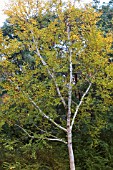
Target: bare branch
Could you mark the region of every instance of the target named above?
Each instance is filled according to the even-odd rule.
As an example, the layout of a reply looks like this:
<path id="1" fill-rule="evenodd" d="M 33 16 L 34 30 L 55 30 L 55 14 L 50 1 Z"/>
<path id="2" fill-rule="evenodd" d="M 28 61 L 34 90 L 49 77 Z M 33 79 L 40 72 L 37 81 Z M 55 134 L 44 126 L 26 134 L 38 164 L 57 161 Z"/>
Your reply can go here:
<path id="1" fill-rule="evenodd" d="M 89 91 L 92 84 L 91 82 L 88 87 L 82 97 L 79 103 L 76 108 L 76 110 L 73 117 L 71 124 L 71 130 L 72 130 L 75 119 L 77 115 L 79 109 L 83 101 L 85 96 L 86 96 Z"/>
<path id="2" fill-rule="evenodd" d="M 62 139 L 56 138 L 45 138 L 46 140 L 53 141 L 57 141 L 62 142 L 66 144 L 68 143 Z"/>
<path id="3" fill-rule="evenodd" d="M 68 131 L 63 127 L 58 124 L 52 119 L 42 111 L 38 105 L 27 95 L 27 97 L 34 106 L 37 110 L 38 109 L 42 116 L 46 118 L 47 119 L 57 127 L 62 130 L 66 132 Z M 24 91 L 23 93 L 26 95 L 26 93 Z"/>

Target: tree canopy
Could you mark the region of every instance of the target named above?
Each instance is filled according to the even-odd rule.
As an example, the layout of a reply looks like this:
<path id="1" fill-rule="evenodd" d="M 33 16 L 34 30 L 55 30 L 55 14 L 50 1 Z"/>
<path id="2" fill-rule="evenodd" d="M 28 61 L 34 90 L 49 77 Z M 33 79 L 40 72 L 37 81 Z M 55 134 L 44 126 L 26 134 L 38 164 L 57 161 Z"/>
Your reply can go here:
<path id="1" fill-rule="evenodd" d="M 111 92 L 113 85 L 112 81 L 113 75 L 113 71 L 112 62 L 109 61 L 109 54 L 112 54 L 112 45 L 113 39 L 111 30 L 106 31 L 106 35 L 102 32 L 101 28 L 97 26 L 99 24 L 102 13 L 89 6 L 78 9 L 70 2 L 64 3 L 61 1 L 52 0 L 47 2 L 32 0 L 13 0 L 5 12 L 9 17 L 6 27 L 4 26 L 0 33 L 0 42 L 1 56 L 0 67 L 1 75 L 0 79 L 1 97 L 0 108 L 1 106 L 0 116 L 1 120 L 0 124 L 2 141 L 2 145 L 1 150 L 13 153 L 17 155 L 16 159 L 12 156 L 13 162 L 7 161 L 6 156 L 11 157 L 11 155 L 0 155 L 6 159 L 2 166 L 14 169 L 29 169 L 30 167 L 38 169 L 45 167 L 47 169 L 69 169 L 68 156 L 69 155 L 70 169 L 74 170 L 74 154 L 75 160 L 76 169 L 103 169 L 107 163 L 108 169 L 113 167 L 111 162 L 112 156 L 107 159 L 108 154 L 107 147 L 113 153 L 112 148 L 105 145 L 112 145 L 105 139 L 106 130 L 109 136 L 110 121 L 112 112 L 113 96 Z M 19 159 L 21 153 L 25 154 L 28 159 L 32 158 L 31 165 L 27 166 L 26 159 L 23 161 Z M 102 156 L 102 148 L 106 152 Z M 50 158 L 47 159 L 47 154 L 50 154 Z M 66 160 L 65 166 L 62 162 Z M 82 162 L 79 161 L 82 157 Z"/>

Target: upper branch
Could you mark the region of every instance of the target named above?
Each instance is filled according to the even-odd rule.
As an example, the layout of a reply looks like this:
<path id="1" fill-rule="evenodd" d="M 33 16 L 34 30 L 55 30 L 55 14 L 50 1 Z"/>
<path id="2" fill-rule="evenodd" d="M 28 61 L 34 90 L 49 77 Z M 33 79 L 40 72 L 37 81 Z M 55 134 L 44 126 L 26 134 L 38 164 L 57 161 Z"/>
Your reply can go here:
<path id="1" fill-rule="evenodd" d="M 92 84 L 91 82 L 88 87 L 82 97 L 79 103 L 76 108 L 76 110 L 73 117 L 71 124 L 71 130 L 72 130 L 75 119 L 77 115 L 79 109 L 83 101 L 85 96 L 86 96 L 89 91 Z"/>
<path id="2" fill-rule="evenodd" d="M 49 75 L 53 80 L 56 87 L 56 88 L 58 95 L 60 98 L 63 104 L 65 109 L 67 108 L 66 102 L 65 101 L 61 93 L 57 83 L 55 79 L 55 76 L 53 72 L 52 74 L 48 66 L 48 65 L 45 61 L 41 55 L 39 50 L 37 46 L 37 44 L 33 35 L 33 40 L 36 45 L 36 52 L 35 52 L 39 57 L 44 67 L 45 65 L 47 70 L 47 71 Z M 33 33 L 31 30 L 32 34 L 33 34 Z"/>

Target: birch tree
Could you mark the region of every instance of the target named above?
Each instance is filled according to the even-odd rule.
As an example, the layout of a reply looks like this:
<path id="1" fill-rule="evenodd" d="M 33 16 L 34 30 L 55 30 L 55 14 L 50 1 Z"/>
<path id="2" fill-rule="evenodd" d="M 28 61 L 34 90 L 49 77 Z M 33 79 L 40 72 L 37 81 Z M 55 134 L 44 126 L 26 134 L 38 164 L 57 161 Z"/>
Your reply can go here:
<path id="1" fill-rule="evenodd" d="M 69 155 L 70 170 L 75 170 L 76 160 L 74 159 L 73 144 L 72 135 L 74 124 L 76 127 L 76 118 L 80 111 L 84 102 L 90 104 L 87 99 L 93 84 L 99 84 L 104 76 L 105 67 L 108 66 L 108 62 L 107 55 L 110 50 L 112 39 L 112 35 L 109 33 L 105 38 L 101 31 L 96 27 L 96 23 L 99 19 L 100 14 L 95 12 L 91 7 L 87 7 L 79 9 L 68 1 L 65 5 L 62 1 L 47 1 L 47 2 L 32 0 L 12 0 L 5 12 L 9 17 L 9 23 L 13 26 L 14 34 L 14 38 L 5 37 L 1 46 L 2 53 L 6 59 L 2 63 L 2 73 L 5 79 L 2 83 L 2 87 L 7 90 L 8 98 L 4 103 L 6 102 L 5 109 L 8 110 L 14 103 L 23 106 L 25 113 L 22 110 L 15 113 L 10 113 L 5 116 L 9 124 L 13 124 L 19 128 L 28 136 L 33 139 L 43 138 L 43 140 L 63 142 L 67 146 Z M 31 131 L 29 133 L 23 126 L 23 121 L 30 117 L 31 112 L 29 111 L 35 108 L 37 120 L 40 121 L 41 126 L 35 125 L 43 132 L 43 136 Z M 34 65 L 31 69 L 29 62 L 24 61 L 22 51 L 27 51 L 27 55 L 30 55 L 34 61 Z M 62 139 L 61 136 L 53 133 L 52 129 L 57 129 L 57 131 L 61 131 L 66 135 Z M 44 25 L 44 18 L 46 15 L 53 16 L 48 19 Z M 57 109 L 59 107 L 63 107 L 62 112 Z M 50 127 L 48 132 L 46 129 L 48 123 Z M 82 85 L 84 88 L 80 90 Z M 17 54 L 14 57 L 13 54 Z M 2 112 L 4 109 L 3 105 Z"/>

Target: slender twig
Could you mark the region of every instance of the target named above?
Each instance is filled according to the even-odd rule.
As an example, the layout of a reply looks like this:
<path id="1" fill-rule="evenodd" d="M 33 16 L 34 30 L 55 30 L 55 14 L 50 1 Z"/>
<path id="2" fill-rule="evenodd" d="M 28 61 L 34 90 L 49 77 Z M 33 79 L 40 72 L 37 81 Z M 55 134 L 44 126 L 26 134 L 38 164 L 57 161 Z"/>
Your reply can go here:
<path id="1" fill-rule="evenodd" d="M 85 97 L 89 91 L 92 84 L 91 82 L 88 87 L 82 97 L 79 103 L 76 108 L 76 110 L 73 117 L 71 124 L 71 130 L 72 130 L 75 119 L 77 115 L 79 109 Z"/>
<path id="2" fill-rule="evenodd" d="M 14 125 L 18 127 L 22 130 L 22 131 L 26 133 L 30 138 L 34 139 L 34 136 L 31 136 L 24 128 L 17 124 Z"/>

